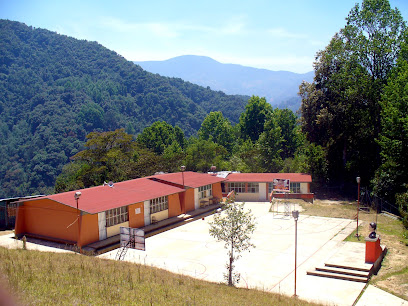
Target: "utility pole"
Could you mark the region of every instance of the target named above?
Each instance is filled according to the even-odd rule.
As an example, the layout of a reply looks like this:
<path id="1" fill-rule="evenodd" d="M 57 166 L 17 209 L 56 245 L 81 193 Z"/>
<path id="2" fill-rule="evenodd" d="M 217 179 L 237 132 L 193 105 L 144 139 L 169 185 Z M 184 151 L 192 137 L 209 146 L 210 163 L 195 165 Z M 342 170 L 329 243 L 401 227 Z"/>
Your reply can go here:
<path id="1" fill-rule="evenodd" d="M 77 217 L 78 227 L 78 231 L 77 246 L 79 247 L 80 253 L 81 251 L 81 246 L 79 246 L 80 232 L 80 218 L 79 203 L 79 199 L 81 195 L 81 192 L 79 191 L 77 191 L 74 196 L 74 197 L 76 201 L 77 211 L 78 215 Z"/>
<path id="2" fill-rule="evenodd" d="M 358 184 L 358 195 L 357 212 L 357 225 L 356 232 L 356 236 L 359 240 L 358 228 L 359 218 L 359 214 L 360 198 L 360 186 L 361 178 L 359 177 L 357 177 L 356 180 Z"/>
<path id="3" fill-rule="evenodd" d="M 299 216 L 299 211 L 295 210 L 296 211 L 292 211 L 292 215 L 295 221 L 295 268 L 294 273 L 295 271 L 294 286 L 294 297 L 297 297 L 297 291 L 296 293 L 297 285 L 297 223 Z"/>

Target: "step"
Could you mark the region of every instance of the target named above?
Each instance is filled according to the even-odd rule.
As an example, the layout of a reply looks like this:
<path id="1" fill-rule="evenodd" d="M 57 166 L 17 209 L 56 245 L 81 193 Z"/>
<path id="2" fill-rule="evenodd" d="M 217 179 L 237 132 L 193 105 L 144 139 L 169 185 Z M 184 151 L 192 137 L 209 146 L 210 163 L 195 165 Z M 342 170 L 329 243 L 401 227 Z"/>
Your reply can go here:
<path id="1" fill-rule="evenodd" d="M 322 268 L 317 267 L 316 270 L 316 271 L 337 274 L 352 276 L 360 277 L 365 278 L 363 277 L 368 278 L 369 276 L 369 272 L 362 272 L 354 270 L 339 268 L 326 267 Z"/>
<path id="2" fill-rule="evenodd" d="M 347 275 L 331 273 L 325 272 L 313 271 L 309 271 L 308 270 L 307 275 L 311 275 L 315 276 L 331 278 L 358 282 L 367 283 L 368 281 L 367 277 L 347 276 Z"/>
<path id="3" fill-rule="evenodd" d="M 359 271 L 364 272 L 370 272 L 371 269 L 369 268 L 363 268 L 348 266 L 335 264 L 325 263 L 325 266 L 328 267 L 343 269 Z"/>

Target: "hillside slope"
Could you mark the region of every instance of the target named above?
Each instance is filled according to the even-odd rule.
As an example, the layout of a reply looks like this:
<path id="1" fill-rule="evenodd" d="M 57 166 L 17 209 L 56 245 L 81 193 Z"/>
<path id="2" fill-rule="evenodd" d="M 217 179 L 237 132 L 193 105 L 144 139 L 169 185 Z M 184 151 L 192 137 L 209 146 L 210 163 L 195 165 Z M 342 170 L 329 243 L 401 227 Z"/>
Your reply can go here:
<path id="1" fill-rule="evenodd" d="M 237 122 L 249 97 L 231 96 L 179 80 L 162 77 L 146 72 L 140 67 L 98 44 L 61 35 L 42 29 L 36 29 L 17 22 L 0 19 L 0 116 L 0 197 L 18 196 L 49 192 L 63 165 L 67 163 L 70 157 L 82 149 L 86 134 L 94 130 L 101 131 L 112 130 L 124 127 L 128 133 L 136 134 L 145 127 L 158 120 L 164 120 L 173 125 L 179 125 L 187 135 L 194 134 L 199 128 L 203 119 L 208 112 L 215 110 L 223 111 L 232 122 Z"/>
<path id="2" fill-rule="evenodd" d="M 231 94 L 255 95 L 267 98 L 268 102 L 275 106 L 280 105 L 285 105 L 285 102 L 294 98 L 298 100 L 298 106 L 300 106 L 300 99 L 297 95 L 299 90 L 299 86 L 303 80 L 310 82 L 313 80 L 314 72 L 310 72 L 303 74 L 299 74 L 286 71 L 274 71 L 249 67 L 233 64 L 224 64 L 204 56 L 185 55 L 162 61 L 154 61 L 134 62 L 148 71 L 159 74 L 164 76 L 175 77 L 203 86 L 208 86 L 216 90 L 220 90 L 226 93 Z"/>

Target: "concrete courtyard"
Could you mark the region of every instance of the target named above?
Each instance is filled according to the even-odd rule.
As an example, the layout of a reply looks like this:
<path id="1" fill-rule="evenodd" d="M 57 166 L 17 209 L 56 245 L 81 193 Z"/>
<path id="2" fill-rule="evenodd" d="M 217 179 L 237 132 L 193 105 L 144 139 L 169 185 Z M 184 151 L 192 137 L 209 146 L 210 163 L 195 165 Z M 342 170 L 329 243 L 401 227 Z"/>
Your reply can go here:
<path id="1" fill-rule="evenodd" d="M 357 255 L 352 252 L 340 252 L 345 246 L 344 239 L 355 229 L 356 224 L 354 220 L 308 216 L 301 213 L 298 223 L 297 272 L 297 294 L 300 298 L 325 304 L 352 305 L 364 287 L 364 283 L 353 282 L 306 275 L 307 271 L 325 263 L 335 256 L 358 256 L 353 260 L 361 260 L 364 265 L 364 251 L 361 257 L 361 251 L 365 244 L 353 243 L 351 249 L 358 249 Z M 242 275 L 238 287 L 255 288 L 270 292 L 282 293 L 290 296 L 294 294 L 295 224 L 293 217 L 269 212 L 270 203 L 259 202 L 255 203 L 246 203 L 245 207 L 251 210 L 256 219 L 256 229 L 252 237 L 252 242 L 257 247 L 241 254 L 243 255 L 236 263 L 236 271 Z M 202 220 L 198 220 L 162 233 L 146 239 L 146 251 L 129 249 L 124 260 L 149 265 L 212 282 L 225 282 L 223 276 L 226 270 L 227 253 L 222 242 L 218 242 L 209 235 L 209 227 L 208 222 L 214 217 L 210 216 Z M 117 250 L 99 256 L 105 258 L 115 258 Z M 291 207 L 301 211 L 301 207 Z"/>

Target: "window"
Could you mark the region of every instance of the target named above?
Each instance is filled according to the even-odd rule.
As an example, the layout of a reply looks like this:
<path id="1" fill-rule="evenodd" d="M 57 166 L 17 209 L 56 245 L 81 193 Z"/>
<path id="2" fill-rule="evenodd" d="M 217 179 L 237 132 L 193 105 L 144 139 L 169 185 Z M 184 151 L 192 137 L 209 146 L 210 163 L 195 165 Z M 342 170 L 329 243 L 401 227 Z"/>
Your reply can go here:
<path id="1" fill-rule="evenodd" d="M 17 203 L 13 202 L 12 202 L 7 205 L 7 213 L 8 217 L 16 217 L 17 205 Z"/>
<path id="2" fill-rule="evenodd" d="M 210 197 L 212 196 L 212 185 L 210 184 L 208 185 L 199 187 L 199 199 Z"/>
<path id="3" fill-rule="evenodd" d="M 244 193 L 245 191 L 245 183 L 233 182 L 234 183 L 229 183 L 229 191 L 235 191 L 235 193 Z"/>
<path id="4" fill-rule="evenodd" d="M 300 183 L 290 183 L 290 191 L 293 193 L 301 193 L 300 187 Z"/>
<path id="5" fill-rule="evenodd" d="M 162 196 L 164 197 L 161 197 L 150 200 L 150 214 L 153 214 L 158 212 L 163 211 L 168 209 L 168 197 L 166 196 Z"/>
<path id="6" fill-rule="evenodd" d="M 122 207 L 116 208 L 106 211 L 106 227 L 108 227 L 123 223 L 129 220 L 128 217 L 128 210 L 126 206 Z"/>
<path id="7" fill-rule="evenodd" d="M 248 193 L 259 193 L 259 184 L 257 183 L 248 183 Z"/>

